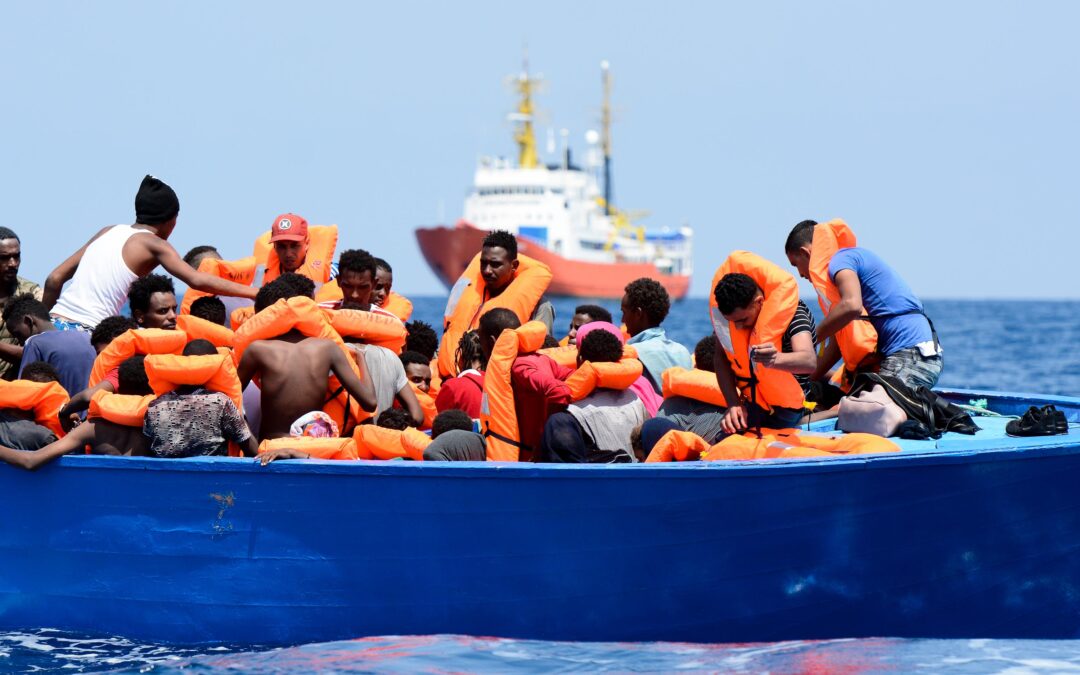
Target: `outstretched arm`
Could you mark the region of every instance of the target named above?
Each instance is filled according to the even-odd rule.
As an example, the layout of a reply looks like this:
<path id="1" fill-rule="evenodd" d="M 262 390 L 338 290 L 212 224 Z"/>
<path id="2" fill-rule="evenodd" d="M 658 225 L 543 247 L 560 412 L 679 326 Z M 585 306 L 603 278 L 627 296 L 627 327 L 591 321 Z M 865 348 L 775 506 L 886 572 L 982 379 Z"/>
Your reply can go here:
<path id="1" fill-rule="evenodd" d="M 841 297 L 840 301 L 831 307 L 829 312 L 817 329 L 817 343 L 822 343 L 852 321 L 857 319 L 862 315 L 863 305 L 859 280 L 857 273 L 850 269 L 844 269 L 837 272 L 834 279 Z"/>
<path id="2" fill-rule="evenodd" d="M 95 427 L 93 422 L 86 422 L 64 437 L 42 448 L 32 451 L 22 451 L 0 446 L 0 459 L 9 464 L 30 470 L 34 469 L 63 455 L 82 450 L 86 444 L 93 444 L 95 436 Z"/>
<path id="3" fill-rule="evenodd" d="M 168 242 L 156 238 L 149 243 L 159 264 L 175 277 L 179 279 L 193 289 L 215 295 L 233 296 L 253 299 L 257 293 L 257 289 L 220 278 L 197 270 L 186 263 Z"/>
<path id="4" fill-rule="evenodd" d="M 93 236 L 89 241 L 51 272 L 46 280 L 42 300 L 47 309 L 52 309 L 60 295 L 63 286 L 75 273 L 88 246 L 110 228 L 106 227 Z"/>
<path id="5" fill-rule="evenodd" d="M 337 344 L 333 344 L 330 363 L 332 371 L 352 397 L 357 399 L 362 409 L 367 412 L 374 412 L 377 407 L 377 401 L 371 379 L 367 371 L 364 359 L 360 358 L 355 361 L 359 371 L 359 376 L 352 369 L 350 360 Z"/>

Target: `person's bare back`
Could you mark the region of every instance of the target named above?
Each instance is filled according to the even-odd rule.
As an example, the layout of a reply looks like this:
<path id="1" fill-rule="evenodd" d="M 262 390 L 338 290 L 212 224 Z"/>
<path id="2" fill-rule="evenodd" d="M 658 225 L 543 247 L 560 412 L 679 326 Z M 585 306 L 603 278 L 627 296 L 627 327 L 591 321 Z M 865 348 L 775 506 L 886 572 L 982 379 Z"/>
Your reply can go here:
<path id="1" fill-rule="evenodd" d="M 260 435 L 263 440 L 289 436 L 290 425 L 300 417 L 325 405 L 330 373 L 336 375 L 348 392 L 357 399 L 364 410 L 374 411 L 376 406 L 374 390 L 362 359 L 358 360 L 359 378 L 353 371 L 349 359 L 335 342 L 320 338 L 307 338 L 294 331 L 274 339 L 255 341 L 245 351 L 238 368 L 241 383 L 245 386 L 257 374 L 260 378 L 262 417 Z"/>

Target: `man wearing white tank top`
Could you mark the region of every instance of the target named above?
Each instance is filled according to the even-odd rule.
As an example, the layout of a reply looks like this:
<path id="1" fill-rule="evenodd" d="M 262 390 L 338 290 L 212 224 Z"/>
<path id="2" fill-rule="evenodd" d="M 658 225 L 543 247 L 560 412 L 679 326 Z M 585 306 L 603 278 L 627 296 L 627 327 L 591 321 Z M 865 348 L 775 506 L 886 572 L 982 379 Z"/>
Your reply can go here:
<path id="1" fill-rule="evenodd" d="M 135 199 L 136 221 L 135 225 L 117 225 L 104 228 L 52 272 L 46 280 L 43 301 L 50 310 L 55 325 L 61 329 L 90 331 L 105 317 L 118 314 L 126 301 L 129 288 L 135 280 L 152 272 L 158 265 L 192 288 L 216 295 L 254 298 L 258 289 L 232 282 L 198 271 L 187 264 L 167 241 L 176 224 L 179 207 L 178 198 L 170 186 L 148 174 L 143 180 Z M 72 284 L 63 288 L 70 279 Z"/>

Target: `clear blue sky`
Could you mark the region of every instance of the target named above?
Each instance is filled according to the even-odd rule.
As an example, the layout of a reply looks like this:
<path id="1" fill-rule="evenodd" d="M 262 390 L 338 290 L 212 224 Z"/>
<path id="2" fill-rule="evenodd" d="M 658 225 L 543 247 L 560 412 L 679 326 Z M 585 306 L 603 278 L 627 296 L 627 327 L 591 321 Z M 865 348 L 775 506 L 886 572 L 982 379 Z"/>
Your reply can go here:
<path id="1" fill-rule="evenodd" d="M 415 248 L 414 226 L 457 219 L 478 155 L 514 152 L 505 115 L 514 104 L 503 78 L 519 69 L 523 44 L 549 86 L 537 103 L 553 127 L 568 127 L 578 151 L 598 112 L 600 60 L 612 62 L 618 118 L 614 132 L 616 200 L 624 207 L 649 209 L 651 225 L 689 223 L 697 232 L 693 294 L 704 295 L 714 269 L 731 249 L 748 248 L 783 263 L 782 242 L 791 225 L 804 218 L 845 217 L 866 245 L 886 257 L 923 297 L 1080 297 L 1074 266 L 1080 210 L 1077 163 L 1080 159 L 1080 4 L 1043 2 L 524 3 L 8 2 L 0 12 L 0 158 L 4 222 L 23 238 L 23 275 L 39 279 L 101 226 L 133 220 L 133 195 L 144 173 L 154 173 L 176 187 L 182 216 L 172 242 L 182 253 L 194 244 L 215 243 L 228 258 L 248 255 L 252 241 L 281 212 L 296 211 L 315 223 L 337 222 L 344 230 L 340 246 L 366 248 L 394 263 L 396 288 L 413 295 L 444 292 Z"/>

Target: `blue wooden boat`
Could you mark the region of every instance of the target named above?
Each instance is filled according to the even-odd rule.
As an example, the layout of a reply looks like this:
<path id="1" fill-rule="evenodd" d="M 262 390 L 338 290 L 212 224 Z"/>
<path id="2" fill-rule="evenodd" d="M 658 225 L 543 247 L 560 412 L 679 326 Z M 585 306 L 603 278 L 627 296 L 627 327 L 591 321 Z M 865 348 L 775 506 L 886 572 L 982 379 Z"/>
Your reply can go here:
<path id="1" fill-rule="evenodd" d="M 0 529 L 0 630 L 50 627 L 175 643 L 297 643 L 372 635 L 456 633 L 559 640 L 763 641 L 864 636 L 1026 638 L 1080 638 L 1080 428 L 1065 436 L 1031 439 L 1006 438 L 1003 419 L 979 418 L 980 434 L 904 443 L 903 453 L 845 458 L 634 466 L 585 466 L 336 462 L 280 462 L 263 469 L 250 460 L 216 459 L 165 460 L 70 456 L 33 474 L 0 466 L 0 485 L 9 507 Z M 1080 420 L 1080 400 L 951 390 L 953 401 L 987 398 L 993 411 L 1019 415 L 1031 403 L 1055 403 L 1074 423 Z"/>

